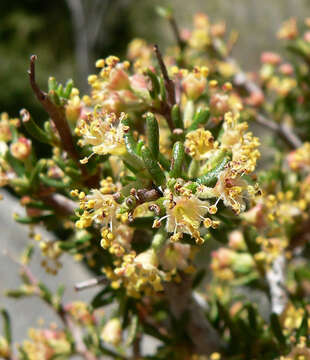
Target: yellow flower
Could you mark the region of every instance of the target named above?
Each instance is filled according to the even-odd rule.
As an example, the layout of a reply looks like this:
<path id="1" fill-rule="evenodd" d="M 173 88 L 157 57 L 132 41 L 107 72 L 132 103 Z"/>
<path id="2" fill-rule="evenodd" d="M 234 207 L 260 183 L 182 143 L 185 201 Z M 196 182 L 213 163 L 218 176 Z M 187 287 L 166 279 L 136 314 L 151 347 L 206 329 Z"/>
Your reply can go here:
<path id="1" fill-rule="evenodd" d="M 208 210 L 208 207 L 206 206 L 206 202 L 199 200 L 196 196 L 190 195 L 192 196 L 176 196 L 172 198 L 174 199 L 164 201 L 164 204 L 166 208 L 167 225 L 166 226 L 167 232 L 172 233 L 181 233 L 190 234 L 199 243 L 204 242 L 200 235 L 199 231 L 200 223 L 204 220 L 204 216 Z"/>
<path id="2" fill-rule="evenodd" d="M 76 134 L 82 137 L 78 143 L 83 146 L 91 145 L 94 153 L 101 155 L 108 154 L 117 155 L 119 156 L 124 154 L 126 150 L 124 139 L 124 127 L 120 121 L 126 116 L 123 112 L 119 118 L 113 113 L 109 114 L 105 114 L 94 111 L 94 113 L 89 114 L 87 121 L 81 120 L 76 129 Z"/>
<path id="3" fill-rule="evenodd" d="M 185 144 L 184 145 L 190 156 L 197 160 L 206 159 L 210 155 L 210 151 L 217 147 L 215 142 L 214 144 L 214 139 L 212 134 L 210 131 L 199 128 L 199 129 L 189 132 L 186 136 Z"/>

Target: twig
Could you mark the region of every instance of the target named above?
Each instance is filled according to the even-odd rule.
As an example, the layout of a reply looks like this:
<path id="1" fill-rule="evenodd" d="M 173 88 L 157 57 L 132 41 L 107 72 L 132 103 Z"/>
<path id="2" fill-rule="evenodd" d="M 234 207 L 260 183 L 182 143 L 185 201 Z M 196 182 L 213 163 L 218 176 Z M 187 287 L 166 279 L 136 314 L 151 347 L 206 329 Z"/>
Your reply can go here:
<path id="1" fill-rule="evenodd" d="M 141 357 L 141 336 L 137 335 L 133 343 L 133 360 L 139 360 Z"/>
<path id="2" fill-rule="evenodd" d="M 169 23 L 178 45 L 181 50 L 183 49 L 185 44 L 180 35 L 180 32 L 176 21 L 173 15 L 169 15 L 168 18 Z"/>
<path id="3" fill-rule="evenodd" d="M 277 257 L 274 261 L 270 270 L 267 272 L 266 277 L 269 286 L 271 301 L 271 312 L 280 315 L 284 311 L 288 301 L 288 297 L 285 288 L 285 270 L 286 264 L 285 255 L 283 254 Z"/>
<path id="4" fill-rule="evenodd" d="M 106 284 L 108 283 L 108 279 L 103 275 L 96 278 L 89 279 L 85 281 L 77 283 L 74 287 L 76 291 L 79 291 L 96 286 L 100 284 Z"/>
<path id="5" fill-rule="evenodd" d="M 259 124 L 271 130 L 279 135 L 287 144 L 290 148 L 295 149 L 301 146 L 302 142 L 294 132 L 285 124 L 278 124 L 267 118 L 263 115 L 258 113 L 255 117 L 255 121 Z"/>
<path id="6" fill-rule="evenodd" d="M 172 314 L 179 320 L 186 310 L 190 316 L 185 326 L 185 330 L 193 344 L 195 353 L 208 355 L 225 347 L 219 335 L 209 322 L 206 317 L 203 310 L 196 300 L 192 296 L 192 281 L 190 277 L 183 275 L 182 280 L 179 284 L 171 282 L 165 283 L 165 291 L 170 307 Z"/>
<path id="7" fill-rule="evenodd" d="M 35 75 L 35 62 L 37 58 L 36 54 L 30 57 L 30 70 L 28 71 L 30 83 L 31 87 L 37 98 L 54 123 L 59 135 L 61 143 L 63 148 L 76 163 L 81 170 L 84 179 L 86 184 L 92 187 L 96 187 L 99 181 L 97 173 L 93 176 L 89 176 L 86 167 L 80 163 L 79 159 L 79 155 L 75 147 L 74 142 L 69 125 L 66 119 L 64 111 L 62 107 L 58 107 L 49 99 L 48 94 L 40 89 L 36 82 Z"/>
<path id="8" fill-rule="evenodd" d="M 154 51 L 162 73 L 164 80 L 164 82 L 167 93 L 168 100 L 168 104 L 170 108 L 175 104 L 175 88 L 174 83 L 169 77 L 167 69 L 164 63 L 162 55 L 159 49 L 158 45 L 154 45 Z"/>
<path id="9" fill-rule="evenodd" d="M 256 83 L 249 79 L 247 75 L 241 70 L 237 63 L 233 58 L 225 56 L 220 50 L 219 45 L 216 41 L 213 41 L 212 46 L 213 49 L 219 58 L 232 65 L 238 69 L 233 79 L 233 83 L 237 88 L 241 88 L 246 90 L 249 94 L 254 93 L 263 94 L 262 90 Z M 293 130 L 284 124 L 278 124 L 272 120 L 260 113 L 255 116 L 254 120 L 261 125 L 266 127 L 276 133 L 286 142 L 288 146 L 294 149 L 299 147 L 302 145 L 302 141 L 299 138 L 293 131 Z"/>
<path id="10" fill-rule="evenodd" d="M 38 196 L 46 205 L 50 206 L 55 210 L 57 215 L 61 215 L 65 216 L 67 215 L 74 214 L 75 208 L 76 210 L 78 206 L 77 203 L 64 196 L 60 194 L 52 193 L 54 194 L 38 194 Z"/>
<path id="11" fill-rule="evenodd" d="M 63 149 L 70 155 L 70 157 L 79 163 L 79 156 L 75 148 L 70 128 L 66 120 L 65 115 L 62 109 L 53 104 L 53 102 L 49 99 L 48 94 L 41 90 L 37 84 L 35 78 L 35 62 L 37 58 L 36 54 L 30 57 L 30 69 L 28 72 L 31 86 L 37 98 L 51 118 L 55 125 L 60 137 Z"/>

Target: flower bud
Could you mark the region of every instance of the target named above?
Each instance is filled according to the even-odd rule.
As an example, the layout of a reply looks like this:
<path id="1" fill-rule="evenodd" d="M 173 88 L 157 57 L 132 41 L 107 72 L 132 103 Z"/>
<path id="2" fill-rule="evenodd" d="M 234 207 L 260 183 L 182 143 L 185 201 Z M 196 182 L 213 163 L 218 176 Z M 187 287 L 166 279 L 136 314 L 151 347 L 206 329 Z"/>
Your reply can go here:
<path id="1" fill-rule="evenodd" d="M 246 246 L 242 232 L 238 230 L 233 230 L 229 235 L 229 246 L 231 249 L 238 250 L 245 250 L 246 248 Z"/>
<path id="2" fill-rule="evenodd" d="M 67 120 L 72 124 L 75 124 L 79 118 L 81 114 L 81 105 L 79 97 L 76 97 L 71 100 L 70 100 L 65 108 L 65 112 Z"/>
<path id="3" fill-rule="evenodd" d="M 216 93 L 211 96 L 210 103 L 210 108 L 212 115 L 217 116 L 221 116 L 223 115 L 230 110 L 228 99 L 229 101 L 229 99 L 227 95 Z"/>
<path id="4" fill-rule="evenodd" d="M 201 74 L 191 73 L 187 75 L 186 76 L 182 83 L 183 89 L 187 97 L 192 100 L 196 100 L 204 91 L 206 87 L 207 83 L 206 78 Z"/>
<path id="5" fill-rule="evenodd" d="M 264 64 L 277 65 L 281 62 L 281 58 L 277 53 L 271 52 L 263 52 L 261 56 L 261 62 Z"/>
<path id="6" fill-rule="evenodd" d="M 252 224 L 257 227 L 260 228 L 261 228 L 265 225 L 264 214 L 264 208 L 262 204 L 257 204 L 257 205 L 248 211 L 242 214 L 242 217 L 247 223 Z"/>
<path id="7" fill-rule="evenodd" d="M 12 134 L 10 128 L 9 120 L 8 115 L 7 113 L 4 113 L 0 114 L 1 121 L 0 122 L 0 141 L 2 141 L 6 142 L 11 140 L 12 138 Z"/>
<path id="8" fill-rule="evenodd" d="M 150 249 L 141 253 L 135 258 L 134 262 L 139 266 L 146 270 L 151 270 L 157 267 L 158 265 L 158 258 L 154 250 L 152 249 Z"/>
<path id="9" fill-rule="evenodd" d="M 264 101 L 265 100 L 264 95 L 262 92 L 256 91 L 258 92 L 252 92 L 249 97 L 248 96 L 245 100 L 247 104 L 254 107 L 258 107 L 262 105 Z"/>
<path id="10" fill-rule="evenodd" d="M 24 137 L 20 137 L 16 142 L 11 144 L 10 147 L 10 149 L 12 156 L 22 161 L 27 159 L 31 153 L 32 147 L 32 145 L 31 140 L 28 139 Z"/>
<path id="11" fill-rule="evenodd" d="M 310 43 L 310 31 L 306 31 L 304 34 L 304 40 L 309 43 Z"/>
<path id="12" fill-rule="evenodd" d="M 288 63 L 286 63 L 282 64 L 279 68 L 279 71 L 284 75 L 292 75 L 294 72 L 293 66 L 292 65 Z"/>
<path id="13" fill-rule="evenodd" d="M 111 70 L 109 80 L 109 89 L 114 90 L 119 90 L 128 89 L 130 85 L 128 74 L 122 69 L 117 67 Z"/>
<path id="14" fill-rule="evenodd" d="M 8 342 L 4 337 L 0 336 L 0 358 L 2 358 L 6 359 L 10 358 L 10 352 L 11 354 L 10 348 Z"/>
<path id="15" fill-rule="evenodd" d="M 119 318 L 113 318 L 106 323 L 101 333 L 101 339 L 106 342 L 115 346 L 116 346 L 121 342 L 122 338 L 122 332 L 121 323 Z"/>

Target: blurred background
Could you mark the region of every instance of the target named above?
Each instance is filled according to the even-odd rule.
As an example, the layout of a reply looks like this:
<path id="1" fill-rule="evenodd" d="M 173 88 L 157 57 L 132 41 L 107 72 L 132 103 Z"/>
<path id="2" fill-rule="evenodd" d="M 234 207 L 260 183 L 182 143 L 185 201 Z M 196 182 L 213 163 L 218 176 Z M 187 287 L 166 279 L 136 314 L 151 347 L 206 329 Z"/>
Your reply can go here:
<path id="1" fill-rule="evenodd" d="M 283 20 L 293 16 L 301 20 L 310 15 L 310 0 L 304 0 L 186 0 L 61 0 L 53 1 L 31 0 L 0 0 L 0 113 L 6 111 L 13 117 L 18 116 L 20 109 L 24 107 L 30 110 L 37 121 L 44 120 L 46 116 L 34 98 L 28 82 L 27 71 L 30 54 L 38 54 L 37 73 L 38 81 L 42 88 L 46 88 L 48 76 L 54 76 L 62 83 L 71 77 L 83 93 L 87 92 L 87 75 L 93 73 L 95 59 L 113 54 L 123 58 L 126 53 L 126 45 L 133 37 L 142 37 L 152 43 L 157 43 L 163 48 L 173 43 L 170 29 L 163 19 L 156 15 L 155 6 L 160 5 L 171 5 L 180 27 L 189 27 L 195 12 L 206 12 L 211 19 L 226 21 L 228 29 L 238 30 L 240 37 L 233 54 L 246 70 L 257 70 L 259 65 L 260 53 L 264 50 L 279 50 L 279 43 L 276 38 L 275 34 Z M 0 248 L 8 253 L 0 255 L 0 306 L 4 305 L 13 313 L 22 307 L 21 315 L 14 327 L 17 341 L 25 335 L 25 328 L 41 316 L 52 319 L 52 315 L 47 313 L 44 306 L 31 300 L 15 303 L 2 297 L 4 289 L 16 287 L 18 282 L 17 267 L 12 259 L 20 253 L 27 242 L 27 229 L 12 222 L 12 213 L 19 209 L 15 200 L 10 194 L 4 194 L 5 200 L 0 203 Z M 60 271 L 57 280 L 50 278 L 47 282 L 53 287 L 54 283 L 61 281 L 67 285 L 69 297 L 73 295 L 73 286 L 75 282 L 87 279 L 88 275 L 81 266 L 66 258 L 64 269 Z M 40 259 L 34 259 L 38 263 L 33 271 L 47 278 L 39 264 Z M 90 291 L 85 294 L 75 295 L 75 298 L 90 298 L 94 292 Z"/>

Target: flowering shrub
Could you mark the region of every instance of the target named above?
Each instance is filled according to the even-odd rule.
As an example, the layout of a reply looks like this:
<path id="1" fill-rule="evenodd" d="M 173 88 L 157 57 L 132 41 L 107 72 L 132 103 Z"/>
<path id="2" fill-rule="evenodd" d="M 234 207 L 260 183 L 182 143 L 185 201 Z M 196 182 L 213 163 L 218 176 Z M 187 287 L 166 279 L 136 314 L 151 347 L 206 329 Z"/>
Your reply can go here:
<path id="1" fill-rule="evenodd" d="M 179 30 L 171 13 L 161 8 L 160 13 L 171 23 L 177 42 L 164 57 L 157 46 L 151 46 L 141 39 L 134 39 L 128 46 L 128 60 L 122 61 L 114 56 L 96 61 L 98 73 L 89 76 L 90 94 L 81 96 L 70 80 L 64 86 L 49 78 L 47 94 L 41 90 L 35 80 L 35 56 L 31 57 L 29 76 L 33 92 L 50 117 L 42 127 L 24 108 L 19 119 L 12 119 L 4 112 L 0 122 L 0 185 L 11 188 L 25 208 L 25 214 L 14 214 L 16 222 L 30 225 L 30 238 L 38 241 L 43 258 L 42 265 L 48 273 L 56 274 L 61 265 L 61 255 L 66 252 L 83 262 L 97 277 L 76 284 L 77 291 L 98 285 L 98 293 L 89 304 L 77 301 L 66 304 L 62 301 L 63 287 L 54 294 L 31 273 L 28 265 L 35 246 L 32 241 L 20 259 L 22 286 L 6 293 L 13 298 L 38 296 L 53 309 L 62 321 L 62 326 L 29 330 L 29 339 L 18 346 L 18 358 L 31 360 L 50 359 L 66 359 L 76 354 L 89 360 L 106 358 L 125 359 L 309 359 L 309 269 L 310 147 L 309 129 L 310 19 L 306 20 L 304 29 L 299 29 L 294 18 L 285 23 L 278 34 L 294 57 L 289 62 L 272 52 L 263 52 L 261 71 L 255 75 L 246 75 L 230 56 L 235 40 L 233 34 L 227 37 L 224 23 L 212 24 L 205 14 L 196 14 L 192 30 Z M 6 359 L 15 359 L 8 313 L 3 309 L 4 334 L 0 339 L 0 355 Z M 269 142 L 263 135 L 265 158 L 256 169 L 260 156 L 260 141 L 248 127 L 262 134 L 261 125 L 273 136 Z M 140 344 L 146 334 L 159 341 L 154 354 L 145 355 Z M 39 224 L 46 226 L 54 240 L 43 239 L 37 229 Z M 44 151 L 38 151 L 38 143 L 45 144 Z M 113 304 L 113 310 L 102 310 L 109 304 Z M 267 300 L 268 306 L 252 298 Z"/>

